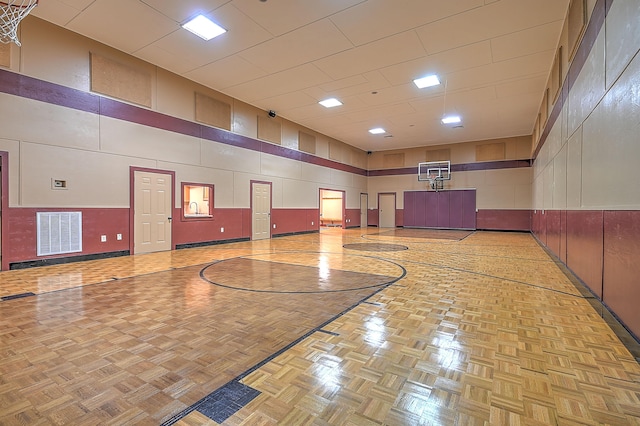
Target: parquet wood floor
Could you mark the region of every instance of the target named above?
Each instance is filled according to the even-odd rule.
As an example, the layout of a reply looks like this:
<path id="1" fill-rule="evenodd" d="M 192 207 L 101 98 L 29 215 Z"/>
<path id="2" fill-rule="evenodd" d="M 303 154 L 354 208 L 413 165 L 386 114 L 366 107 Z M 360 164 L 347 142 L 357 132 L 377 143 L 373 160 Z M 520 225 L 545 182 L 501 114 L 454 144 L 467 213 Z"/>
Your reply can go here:
<path id="1" fill-rule="evenodd" d="M 434 237 L 428 233 L 329 228 L 320 233 L 5 272 L 0 277 L 0 365 L 0 424 L 123 425 L 135 424 L 226 425 L 570 425 L 581 424 L 640 425 L 640 367 L 637 341 L 625 346 L 593 305 L 593 298 L 578 287 L 528 234 L 477 232 L 460 239 Z M 384 251 L 385 246 L 405 246 L 409 249 Z M 34 293 L 34 296 L 11 299 L 12 295 Z M 371 242 L 372 252 L 362 251 Z M 347 248 L 358 243 L 358 251 Z"/>

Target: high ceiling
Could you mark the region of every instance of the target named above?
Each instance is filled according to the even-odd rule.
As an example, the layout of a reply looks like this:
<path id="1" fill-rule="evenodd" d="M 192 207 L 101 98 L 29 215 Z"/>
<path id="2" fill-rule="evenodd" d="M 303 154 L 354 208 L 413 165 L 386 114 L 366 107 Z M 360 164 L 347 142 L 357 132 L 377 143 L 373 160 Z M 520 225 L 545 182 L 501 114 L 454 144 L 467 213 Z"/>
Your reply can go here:
<path id="1" fill-rule="evenodd" d="M 543 95 L 570 0 L 160 0 L 41 0 L 33 15 L 142 59 L 264 110 L 275 110 L 279 116 L 364 150 L 375 151 L 531 134 Z M 180 27 L 182 23 L 201 12 L 229 31 L 219 37 L 206 42 Z M 442 85 L 419 90 L 411 80 L 432 73 L 440 77 Z M 452 113 L 462 116 L 463 127 L 451 128 L 439 123 L 443 115 Z M 339 98 L 344 105 L 331 109 L 322 108 L 317 102 L 329 97 Z M 386 134 L 372 136 L 367 130 L 374 127 L 384 127 Z"/>

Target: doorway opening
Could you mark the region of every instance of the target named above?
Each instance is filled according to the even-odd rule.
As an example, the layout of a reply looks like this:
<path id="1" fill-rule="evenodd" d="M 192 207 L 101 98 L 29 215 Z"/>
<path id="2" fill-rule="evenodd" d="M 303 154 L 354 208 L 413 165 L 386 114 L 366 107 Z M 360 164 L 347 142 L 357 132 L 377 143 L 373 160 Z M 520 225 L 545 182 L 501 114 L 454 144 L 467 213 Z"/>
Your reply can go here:
<path id="1" fill-rule="evenodd" d="M 344 200 L 345 196 L 345 191 L 322 189 L 320 191 L 320 223 L 321 227 L 339 227 L 344 228 L 345 206 Z"/>

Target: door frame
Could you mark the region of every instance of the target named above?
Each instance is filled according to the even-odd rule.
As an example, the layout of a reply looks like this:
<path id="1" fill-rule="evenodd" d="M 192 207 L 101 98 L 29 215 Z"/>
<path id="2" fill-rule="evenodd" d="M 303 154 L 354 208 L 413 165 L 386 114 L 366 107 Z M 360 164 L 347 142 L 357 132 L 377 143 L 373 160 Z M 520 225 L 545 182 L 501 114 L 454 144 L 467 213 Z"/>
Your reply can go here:
<path id="1" fill-rule="evenodd" d="M 397 193 L 395 192 L 381 192 L 383 193 L 378 193 L 378 228 L 382 228 L 381 224 L 381 220 L 380 209 L 381 211 L 380 199 L 381 195 L 393 195 L 394 205 L 393 226 L 393 228 L 397 227 L 396 219 L 397 207 Z"/>
<path id="2" fill-rule="evenodd" d="M 341 228 L 346 230 L 346 190 L 342 190 L 327 188 L 319 188 L 318 196 L 319 204 L 319 226 L 322 222 L 322 191 L 327 191 L 338 192 L 342 193 L 342 213 Z"/>
<path id="3" fill-rule="evenodd" d="M 273 199 L 273 183 L 268 181 L 254 180 L 250 180 L 250 240 L 253 241 L 253 186 L 255 184 L 267 184 L 270 188 L 269 193 L 270 197 L 269 202 L 269 215 L 270 219 L 269 226 L 269 239 L 272 239 L 273 233 L 272 221 Z"/>
<path id="4" fill-rule="evenodd" d="M 134 238 L 135 231 L 134 229 L 135 217 L 134 213 L 135 207 L 135 172 L 145 172 L 171 175 L 172 180 L 171 191 L 171 217 L 170 222 L 171 244 L 171 250 L 176 250 L 176 244 L 174 236 L 174 231 L 173 222 L 176 218 L 175 197 L 175 185 L 176 187 L 175 171 L 134 166 L 130 166 L 130 180 L 129 187 L 130 197 L 129 220 L 129 254 L 133 256 L 135 243 Z M 178 217 L 180 217 L 180 212 L 178 212 Z"/>

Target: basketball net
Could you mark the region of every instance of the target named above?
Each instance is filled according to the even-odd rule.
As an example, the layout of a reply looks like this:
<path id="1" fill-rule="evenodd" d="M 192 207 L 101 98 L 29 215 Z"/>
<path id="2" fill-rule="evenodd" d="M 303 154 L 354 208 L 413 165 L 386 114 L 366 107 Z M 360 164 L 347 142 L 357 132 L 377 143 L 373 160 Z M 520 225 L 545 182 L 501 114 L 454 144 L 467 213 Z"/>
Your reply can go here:
<path id="1" fill-rule="evenodd" d="M 38 4 L 38 0 L 8 0 L 6 1 L 0 1 L 0 42 L 6 44 L 13 41 L 17 46 L 21 45 L 18 39 L 17 32 L 18 26 L 21 20 L 28 15 L 33 8 Z"/>
<path id="2" fill-rule="evenodd" d="M 427 179 L 429 183 L 430 188 L 436 191 L 440 190 L 439 189 L 438 184 L 440 180 L 441 182 L 441 176 L 433 173 L 429 175 Z"/>

